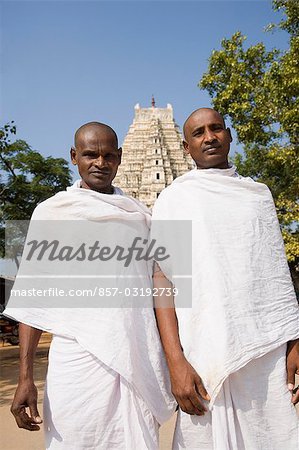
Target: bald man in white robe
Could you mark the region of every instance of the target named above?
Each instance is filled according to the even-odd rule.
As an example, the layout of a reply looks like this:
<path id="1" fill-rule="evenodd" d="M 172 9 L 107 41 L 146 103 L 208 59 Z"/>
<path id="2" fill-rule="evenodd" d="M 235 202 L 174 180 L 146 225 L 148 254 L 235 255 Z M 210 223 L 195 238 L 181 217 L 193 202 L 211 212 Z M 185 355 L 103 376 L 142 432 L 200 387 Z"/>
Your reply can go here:
<path id="1" fill-rule="evenodd" d="M 298 308 L 285 255 L 283 243 L 271 194 L 266 186 L 239 175 L 228 162 L 231 134 L 220 114 L 208 107 L 193 112 L 184 124 L 184 146 L 195 162 L 197 168 L 178 178 L 159 195 L 153 210 L 153 221 L 192 220 L 192 307 L 177 306 L 175 296 L 172 302 L 162 296 L 157 304 L 156 316 L 170 374 L 172 391 L 179 405 L 173 449 L 240 450 L 296 450 L 298 446 L 298 423 L 294 406 L 299 401 L 299 392 L 294 389 L 295 375 L 299 368 L 299 331 Z M 178 274 L 179 258 L 158 263 L 155 271 L 154 284 L 157 288 L 174 285 L 178 290 L 183 284 Z M 168 228 L 160 238 L 169 243 L 169 254 L 183 255 L 185 240 L 177 231 L 174 245 L 169 237 L 172 231 L 168 221 Z"/>
<path id="2" fill-rule="evenodd" d="M 33 367 L 34 355 L 42 330 L 52 333 L 53 339 L 50 350 L 44 401 L 44 427 L 46 448 L 53 450 L 107 450 L 158 449 L 158 426 L 170 417 L 175 404 L 170 392 L 166 367 L 152 306 L 146 303 L 142 294 L 147 288 L 151 294 L 152 273 L 149 261 L 133 259 L 126 264 L 124 258 L 95 260 L 95 252 L 86 256 L 91 238 L 102 242 L 107 256 L 107 249 L 127 248 L 135 237 L 146 239 L 149 233 L 150 213 L 140 202 L 123 194 L 121 190 L 111 185 L 121 161 L 121 153 L 115 132 L 107 125 L 93 122 L 84 125 L 76 133 L 74 146 L 71 150 L 71 160 L 78 168 L 81 179 L 65 191 L 59 193 L 37 206 L 32 217 L 19 272 L 13 290 L 23 292 L 28 288 L 28 295 L 20 298 L 11 296 L 5 314 L 20 321 L 20 377 L 11 410 L 19 427 L 32 431 L 38 431 L 42 421 L 37 408 L 37 390 L 34 382 Z M 44 247 L 43 258 L 35 252 L 29 257 L 35 241 L 42 243 L 45 239 L 54 244 L 65 244 L 58 254 L 46 259 L 47 252 Z M 94 298 L 80 296 L 80 292 L 91 286 L 98 296 Z M 57 286 L 67 293 L 65 297 L 45 295 L 58 291 Z M 33 298 L 30 294 L 32 287 L 37 292 L 45 292 L 43 297 Z M 105 273 L 111 284 L 100 288 Z M 31 249 L 25 253 L 29 244 Z"/>

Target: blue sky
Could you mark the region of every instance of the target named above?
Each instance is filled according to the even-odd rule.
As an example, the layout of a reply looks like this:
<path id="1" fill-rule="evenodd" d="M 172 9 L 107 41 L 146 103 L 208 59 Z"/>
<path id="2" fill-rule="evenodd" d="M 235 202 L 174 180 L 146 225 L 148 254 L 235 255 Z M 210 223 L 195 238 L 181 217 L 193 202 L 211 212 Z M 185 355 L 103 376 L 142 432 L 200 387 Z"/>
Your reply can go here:
<path id="1" fill-rule="evenodd" d="M 25 140 L 35 149 L 46 155 L 61 156 L 67 159 L 74 132 L 82 124 L 93 119 L 110 124 L 118 133 L 121 144 L 133 117 L 135 104 L 139 102 L 143 108 L 150 105 L 151 95 L 155 95 L 157 106 L 165 107 L 168 102 L 173 105 L 176 120 L 181 128 L 185 119 L 194 108 L 210 105 L 209 95 L 196 86 L 207 67 L 207 62 L 212 50 L 220 48 L 220 42 L 223 37 L 229 37 L 238 29 L 248 36 L 248 46 L 263 40 L 269 50 L 274 46 L 284 49 L 287 45 L 287 36 L 284 32 L 266 33 L 262 29 L 270 22 L 279 22 L 280 15 L 272 11 L 270 1 L 167 1 L 109 1 L 34 1 L 13 1 L 1 2 L 1 123 L 14 119 L 17 126 L 17 137 Z"/>

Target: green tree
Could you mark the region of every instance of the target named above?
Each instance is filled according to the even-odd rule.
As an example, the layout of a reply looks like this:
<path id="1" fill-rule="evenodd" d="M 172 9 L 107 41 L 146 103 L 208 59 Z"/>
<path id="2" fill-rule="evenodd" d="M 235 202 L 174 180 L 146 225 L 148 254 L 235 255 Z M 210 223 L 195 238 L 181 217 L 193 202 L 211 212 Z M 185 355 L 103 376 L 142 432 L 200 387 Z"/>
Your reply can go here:
<path id="1" fill-rule="evenodd" d="M 214 50 L 210 56 L 208 70 L 202 77 L 199 84 L 200 88 L 207 90 L 212 98 L 213 106 L 222 114 L 229 117 L 238 139 L 244 148 L 244 154 L 237 154 L 233 160 L 241 173 L 267 184 L 271 190 L 275 201 L 285 243 L 288 260 L 293 274 L 299 269 L 299 206 L 298 202 L 299 186 L 299 161 L 298 154 L 299 132 L 299 103 L 298 99 L 299 87 L 299 2 L 291 0 L 273 0 L 273 9 L 283 11 L 284 17 L 278 25 L 271 24 L 267 27 L 268 31 L 278 28 L 289 33 L 289 47 L 285 52 L 275 48 L 268 52 L 263 42 L 245 48 L 246 37 L 238 30 L 230 39 L 222 39 L 220 50 Z"/>
<path id="2" fill-rule="evenodd" d="M 67 161 L 62 158 L 44 157 L 36 151 L 32 150 L 30 146 L 23 140 L 18 140 L 11 142 L 12 137 L 16 134 L 16 128 L 13 122 L 3 126 L 0 130 L 0 237 L 0 256 L 4 258 L 5 246 L 5 221 L 10 220 L 29 220 L 35 207 L 41 202 L 58 192 L 66 188 L 71 183 L 71 176 Z"/>

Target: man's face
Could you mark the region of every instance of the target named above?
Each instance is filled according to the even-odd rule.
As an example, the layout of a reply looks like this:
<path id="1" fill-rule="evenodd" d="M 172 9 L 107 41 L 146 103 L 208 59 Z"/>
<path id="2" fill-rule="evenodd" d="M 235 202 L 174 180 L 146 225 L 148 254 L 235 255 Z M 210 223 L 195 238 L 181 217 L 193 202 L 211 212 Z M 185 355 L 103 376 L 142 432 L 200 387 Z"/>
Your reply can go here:
<path id="1" fill-rule="evenodd" d="M 71 148 L 71 157 L 73 164 L 77 165 L 79 173 L 82 179 L 82 187 L 88 189 L 94 190 L 103 193 L 113 193 L 112 182 L 116 175 L 121 159 L 121 148 L 118 149 L 115 137 L 112 133 L 104 129 L 91 128 L 80 135 L 76 143 L 76 148 Z"/>
<path id="2" fill-rule="evenodd" d="M 224 122 L 220 114 L 216 111 L 203 109 L 195 112 L 188 120 L 185 126 L 185 136 L 184 147 L 186 152 L 189 153 L 192 158 L 195 162 L 198 168 L 202 169 L 213 168 L 228 168 L 228 155 L 232 138 L 229 128 L 225 128 Z"/>

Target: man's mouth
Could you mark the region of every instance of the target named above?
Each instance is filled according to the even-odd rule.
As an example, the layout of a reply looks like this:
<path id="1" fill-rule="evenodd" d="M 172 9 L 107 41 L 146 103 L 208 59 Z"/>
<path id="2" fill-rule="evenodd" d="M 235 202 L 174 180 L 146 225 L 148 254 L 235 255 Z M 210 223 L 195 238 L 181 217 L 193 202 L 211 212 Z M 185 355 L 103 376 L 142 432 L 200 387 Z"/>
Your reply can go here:
<path id="1" fill-rule="evenodd" d="M 209 153 L 218 152 L 220 148 L 220 146 L 215 145 L 213 146 L 208 146 L 203 149 L 203 152 Z"/>
<path id="2" fill-rule="evenodd" d="M 107 176 L 109 175 L 109 172 L 101 171 L 92 171 L 91 174 L 98 177 Z"/>

